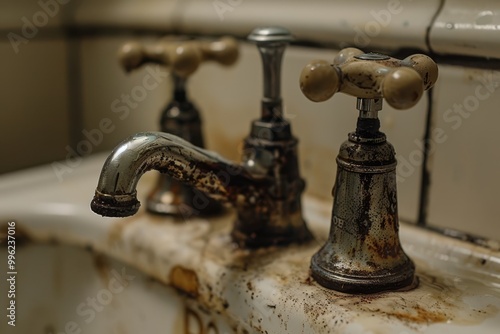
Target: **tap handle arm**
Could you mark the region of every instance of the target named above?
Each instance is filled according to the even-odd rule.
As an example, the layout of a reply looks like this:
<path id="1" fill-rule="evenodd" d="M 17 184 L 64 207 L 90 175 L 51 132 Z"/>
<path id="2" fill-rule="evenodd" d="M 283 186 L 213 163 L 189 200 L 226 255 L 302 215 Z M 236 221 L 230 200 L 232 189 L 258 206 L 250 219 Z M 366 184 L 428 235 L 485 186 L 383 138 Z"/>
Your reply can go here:
<path id="1" fill-rule="evenodd" d="M 170 67 L 173 73 L 180 77 L 186 78 L 196 71 L 200 64 L 205 61 L 215 61 L 222 65 L 227 66 L 234 64 L 237 59 L 239 54 L 237 41 L 233 38 L 229 37 L 223 37 L 215 41 L 197 40 L 189 40 L 175 39 L 168 37 L 160 40 L 152 44 L 146 44 L 138 42 L 128 42 L 121 47 L 118 54 L 120 63 L 124 70 L 129 72 L 141 66 L 146 63 L 156 63 Z"/>
<path id="2" fill-rule="evenodd" d="M 306 97 L 315 102 L 326 101 L 337 92 L 342 92 L 360 98 L 377 99 L 384 98 L 394 109 L 406 109 L 415 105 L 420 99 L 424 91 L 432 87 L 438 78 L 438 68 L 435 62 L 427 56 L 422 54 L 411 55 L 402 60 L 375 53 L 367 53 L 355 48 L 346 48 L 339 52 L 331 64 L 323 60 L 315 60 L 306 65 L 300 76 L 300 88 Z"/>

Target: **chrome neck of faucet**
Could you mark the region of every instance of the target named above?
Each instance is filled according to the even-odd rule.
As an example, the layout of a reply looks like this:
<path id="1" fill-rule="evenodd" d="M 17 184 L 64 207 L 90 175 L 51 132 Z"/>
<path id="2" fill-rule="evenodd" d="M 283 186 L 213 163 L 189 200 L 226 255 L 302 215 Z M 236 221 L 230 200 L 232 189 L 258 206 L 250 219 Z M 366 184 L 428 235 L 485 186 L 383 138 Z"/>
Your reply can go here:
<path id="1" fill-rule="evenodd" d="M 254 29 L 247 39 L 253 42 L 257 45 L 262 61 L 263 67 L 263 86 L 262 111 L 261 120 L 266 121 L 279 122 L 283 121 L 281 90 L 281 68 L 283 55 L 287 45 L 294 39 L 287 29 L 279 27 L 265 27 Z"/>

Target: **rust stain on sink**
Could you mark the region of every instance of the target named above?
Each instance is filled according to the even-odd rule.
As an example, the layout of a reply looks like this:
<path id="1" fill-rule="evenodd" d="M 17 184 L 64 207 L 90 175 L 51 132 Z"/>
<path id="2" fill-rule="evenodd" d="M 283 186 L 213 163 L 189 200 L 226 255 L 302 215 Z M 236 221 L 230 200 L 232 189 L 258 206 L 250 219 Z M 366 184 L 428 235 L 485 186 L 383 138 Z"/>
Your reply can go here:
<path id="1" fill-rule="evenodd" d="M 352 322 L 363 324 L 365 321 L 373 325 L 375 316 L 381 325 L 386 321 L 394 321 L 399 322 L 410 328 L 417 330 L 435 323 L 453 323 L 463 325 L 479 324 L 498 313 L 498 308 L 493 305 L 475 308 L 465 302 L 468 295 L 473 295 L 475 291 L 463 291 L 455 286 L 452 278 L 445 278 L 441 275 L 436 275 L 422 263 L 417 264 L 420 285 L 413 290 L 402 292 L 386 292 L 368 295 L 349 295 L 325 289 L 309 279 L 301 280 L 302 284 L 314 287 L 316 291 L 311 294 L 304 301 L 304 311 L 313 319 L 322 319 L 324 325 L 331 324 L 328 317 L 330 305 L 336 305 L 342 307 L 351 314 L 358 314 L 354 318 L 345 316 L 340 313 L 333 316 L 338 319 L 333 323 L 341 327 Z"/>
<path id="2" fill-rule="evenodd" d="M 266 300 L 265 306 L 258 311 L 265 316 L 251 316 L 248 321 L 252 327 L 258 331 L 263 318 L 270 317 L 281 323 L 284 330 L 294 321 L 292 314 L 304 314 L 312 331 L 321 333 L 346 330 L 347 326 L 356 324 L 363 325 L 367 328 L 379 328 L 383 334 L 392 326 L 403 326 L 412 330 L 422 330 L 433 324 L 442 323 L 450 323 L 460 325 L 469 325 L 480 324 L 485 320 L 498 314 L 498 306 L 486 303 L 482 305 L 471 305 L 466 301 L 469 296 L 479 295 L 487 291 L 500 301 L 500 293 L 489 290 L 480 283 L 467 282 L 466 286 L 473 287 L 471 290 L 463 288 L 464 281 L 457 281 L 455 276 L 431 269 L 424 263 L 416 260 L 417 274 L 421 282 L 417 288 L 407 291 L 386 292 L 364 295 L 347 294 L 323 288 L 309 276 L 309 260 L 316 248 L 314 241 L 311 245 L 291 246 L 284 248 L 270 248 L 249 253 L 244 256 L 234 251 L 232 260 L 226 259 L 222 265 L 231 270 L 231 281 L 221 280 L 225 290 L 228 285 L 235 285 L 235 291 L 245 291 L 245 298 L 244 302 L 249 310 L 257 310 L 259 301 Z M 269 291 L 273 291 L 273 298 L 269 300 Z"/>
<path id="3" fill-rule="evenodd" d="M 304 245 L 276 246 L 253 250 L 236 249 L 229 236 L 234 216 L 210 219 L 210 223 L 193 220 L 183 225 L 165 218 L 150 220 L 141 212 L 142 219 L 136 216 L 113 221 L 108 236 L 108 246 L 121 245 L 128 259 L 138 267 L 147 271 L 161 282 L 178 290 L 185 300 L 203 306 L 203 326 L 208 325 L 205 316 L 222 316 L 226 319 L 235 319 L 257 332 L 264 331 L 269 322 L 277 324 L 282 332 L 289 332 L 293 323 L 299 320 L 306 328 L 302 331 L 324 333 L 349 330 L 352 325 L 363 326 L 375 333 L 388 333 L 394 328 L 406 328 L 410 331 L 423 330 L 432 324 L 445 323 L 471 325 L 481 324 L 484 320 L 496 316 L 500 305 L 500 292 L 484 287 L 469 289 L 473 284 L 457 280 L 455 275 L 446 272 L 446 268 L 431 268 L 426 261 L 415 259 L 420 285 L 411 291 L 401 291 L 362 295 L 350 295 L 326 289 L 317 284 L 309 275 L 310 258 L 322 244 L 317 240 Z M 492 303 L 484 302 L 471 306 L 467 297 L 480 295 L 486 292 L 492 293 Z M 470 261 L 483 269 L 496 264 L 485 255 Z M 96 267 L 100 267 L 100 261 L 96 258 Z"/>
<path id="4" fill-rule="evenodd" d="M 391 313 L 386 311 L 385 314 L 389 316 L 393 316 L 403 321 L 408 321 L 418 323 L 424 323 L 428 324 L 433 323 L 444 322 L 448 320 L 448 316 L 444 313 L 438 312 L 432 312 L 423 308 L 419 305 L 416 305 L 414 309 L 415 313 L 409 312 L 404 313 L 404 312 L 396 312 Z"/>
<path id="5" fill-rule="evenodd" d="M 197 297 L 199 294 L 198 290 L 199 286 L 198 276 L 193 270 L 185 268 L 181 266 L 176 266 L 171 269 L 169 276 L 169 280 L 171 285 L 178 290 L 183 292 L 187 294 L 192 297 Z"/>

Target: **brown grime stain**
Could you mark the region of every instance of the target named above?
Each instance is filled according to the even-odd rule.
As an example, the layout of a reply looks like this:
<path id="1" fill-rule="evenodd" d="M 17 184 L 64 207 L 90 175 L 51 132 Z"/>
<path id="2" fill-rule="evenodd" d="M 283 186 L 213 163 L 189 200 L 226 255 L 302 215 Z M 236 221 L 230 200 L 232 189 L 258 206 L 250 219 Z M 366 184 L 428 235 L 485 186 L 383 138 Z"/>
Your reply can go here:
<path id="1" fill-rule="evenodd" d="M 94 265 L 99 275 L 99 276 L 106 285 L 109 281 L 109 264 L 106 257 L 104 255 L 100 254 L 92 254 Z"/>
<path id="2" fill-rule="evenodd" d="M 26 243 L 32 242 L 32 238 L 29 233 L 14 220 L 5 220 L 7 221 L 0 225 L 0 245 L 7 247 L 9 238 L 9 223 L 6 222 L 15 222 L 14 228 L 11 227 L 11 232 L 10 236 L 15 238 L 15 247 L 19 247 Z M 14 240 L 11 237 L 10 240 Z"/>
<path id="3" fill-rule="evenodd" d="M 310 271 L 309 274 L 305 280 L 304 279 L 303 284 L 309 285 L 313 285 L 314 283 L 314 279 L 312 277 Z"/>
<path id="4" fill-rule="evenodd" d="M 185 268 L 181 266 L 176 266 L 171 269 L 169 276 L 169 280 L 171 285 L 178 290 L 183 292 L 187 294 L 192 297 L 198 297 L 199 293 L 198 289 L 199 285 L 197 274 L 193 270 Z"/>
<path id="5" fill-rule="evenodd" d="M 184 317 L 184 331 L 186 334 L 195 333 L 203 333 L 203 326 L 201 318 L 196 312 L 188 307 L 185 308 Z"/>
<path id="6" fill-rule="evenodd" d="M 414 312 L 411 313 L 407 312 L 406 313 L 400 312 L 384 312 L 386 315 L 395 317 L 403 321 L 409 321 L 414 323 L 423 324 L 427 324 L 443 322 L 450 320 L 446 314 L 442 312 L 430 311 L 422 308 L 422 307 L 418 305 L 414 307 Z"/>
<path id="7" fill-rule="evenodd" d="M 213 321 L 210 321 L 207 327 L 206 333 L 209 334 L 219 334 L 219 331 L 216 325 Z"/>

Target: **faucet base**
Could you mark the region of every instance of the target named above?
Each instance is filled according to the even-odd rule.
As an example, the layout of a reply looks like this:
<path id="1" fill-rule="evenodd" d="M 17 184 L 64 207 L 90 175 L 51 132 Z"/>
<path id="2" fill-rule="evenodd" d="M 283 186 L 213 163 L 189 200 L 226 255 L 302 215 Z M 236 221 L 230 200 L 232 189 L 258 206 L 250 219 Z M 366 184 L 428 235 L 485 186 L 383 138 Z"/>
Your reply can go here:
<path id="1" fill-rule="evenodd" d="M 329 267 L 324 262 L 324 255 L 317 253 L 311 258 L 311 275 L 319 284 L 326 288 L 346 293 L 355 294 L 368 294 L 389 291 L 393 291 L 410 290 L 417 287 L 419 283 L 418 277 L 414 275 L 415 267 L 412 261 L 409 260 L 402 265 L 393 269 L 379 273 L 369 273 L 363 274 L 361 273 L 351 274 L 346 271 L 340 272 Z"/>

